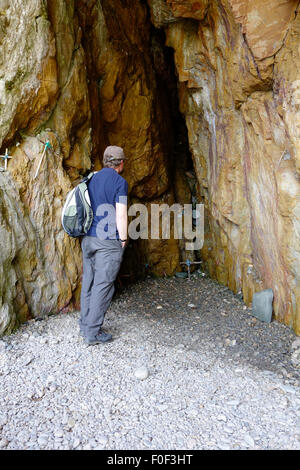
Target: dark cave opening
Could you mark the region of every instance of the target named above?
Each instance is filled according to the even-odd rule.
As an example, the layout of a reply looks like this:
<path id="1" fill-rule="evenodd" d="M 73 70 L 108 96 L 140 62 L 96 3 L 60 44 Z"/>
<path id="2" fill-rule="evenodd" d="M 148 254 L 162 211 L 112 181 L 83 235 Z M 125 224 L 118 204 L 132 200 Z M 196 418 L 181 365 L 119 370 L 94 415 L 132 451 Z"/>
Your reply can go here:
<path id="1" fill-rule="evenodd" d="M 151 83 L 155 104 L 152 118 L 160 122 L 159 131 L 159 140 L 165 160 L 169 181 L 167 191 L 159 196 L 163 199 L 165 194 L 172 193 L 175 202 L 181 204 L 190 204 L 196 201 L 196 180 L 192 158 L 189 148 L 188 132 L 185 119 L 180 110 L 178 87 L 178 78 L 174 56 L 174 50 L 166 45 L 166 35 L 163 28 L 156 28 L 151 22 L 150 12 L 147 2 L 140 1 L 146 12 L 144 30 L 139 32 L 142 38 L 136 39 L 129 29 L 126 21 L 115 8 L 110 8 L 108 1 L 102 3 L 103 13 L 108 28 L 109 39 L 117 54 L 122 53 L 126 58 L 122 66 L 127 67 L 127 73 L 132 75 L 133 65 L 136 60 L 136 67 L 142 67 L 145 72 L 145 80 Z M 115 122 L 105 122 L 101 112 L 101 87 L 103 83 L 103 76 L 97 63 L 95 47 L 95 34 L 97 18 L 97 3 L 93 2 L 87 5 L 79 1 L 78 8 L 79 23 L 83 32 L 81 41 L 85 52 L 87 69 L 90 104 L 92 115 L 92 168 L 96 170 L 101 169 L 100 156 L 107 145 L 119 145 L 110 141 L 110 135 L 115 132 Z M 118 280 L 118 286 L 126 285 L 151 274 L 147 254 L 148 248 L 144 240 L 130 240 L 125 253 Z M 185 241 L 179 240 L 180 261 L 190 258 L 194 259 L 196 254 L 188 254 L 182 247 Z M 127 94 L 126 86 L 118 81 L 115 85 L 120 92 Z M 129 9 L 128 2 L 121 2 L 118 7 Z M 151 198 L 141 198 L 139 202 L 144 203 L 151 202 Z M 148 74 L 156 78 L 151 82 L 148 78 Z M 186 270 L 178 264 L 177 271 Z M 136 26 L 133 19 L 132 29 Z M 141 54 L 141 43 L 144 49 Z M 160 256 L 165 256 L 163 250 Z M 145 184 L 141 180 L 140 185 Z"/>
<path id="2" fill-rule="evenodd" d="M 178 77 L 175 64 L 174 51 L 171 47 L 166 46 L 166 37 L 164 29 L 155 28 L 152 24 L 151 29 L 151 47 L 153 66 L 156 75 L 157 87 L 160 98 L 160 102 L 164 109 L 165 114 L 169 116 L 172 133 L 171 139 L 172 141 L 171 154 L 168 161 L 169 165 L 169 173 L 172 181 L 174 181 L 176 166 L 179 166 L 183 172 L 193 170 L 193 162 L 189 148 L 188 133 L 185 120 L 179 108 L 178 85 Z"/>
<path id="3" fill-rule="evenodd" d="M 168 172 L 174 194 L 175 202 L 181 204 L 193 204 L 193 207 L 197 201 L 197 191 L 196 189 L 197 181 L 194 169 L 194 165 L 189 147 L 188 132 L 185 119 L 180 110 L 178 91 L 178 77 L 175 64 L 174 51 L 171 47 L 166 46 L 166 36 L 164 30 L 156 28 L 151 24 L 151 57 L 153 68 L 155 72 L 158 98 L 162 111 L 168 121 L 168 126 L 171 132 L 168 136 L 163 136 L 162 139 L 168 138 L 168 151 L 167 160 Z M 151 274 L 147 262 L 147 258 L 137 250 L 136 256 L 132 256 L 132 252 L 137 243 L 132 240 L 130 248 L 127 252 L 118 279 L 118 286 L 126 285 L 132 282 L 145 277 Z M 179 243 L 181 261 L 192 260 L 198 260 L 200 256 L 198 252 L 192 254 L 185 251 L 184 246 L 184 242 L 182 239 Z M 187 271 L 187 266 L 182 267 L 178 267 L 178 271 Z M 142 270 L 137 267 L 142 265 Z M 193 271 L 193 267 L 189 267 Z"/>

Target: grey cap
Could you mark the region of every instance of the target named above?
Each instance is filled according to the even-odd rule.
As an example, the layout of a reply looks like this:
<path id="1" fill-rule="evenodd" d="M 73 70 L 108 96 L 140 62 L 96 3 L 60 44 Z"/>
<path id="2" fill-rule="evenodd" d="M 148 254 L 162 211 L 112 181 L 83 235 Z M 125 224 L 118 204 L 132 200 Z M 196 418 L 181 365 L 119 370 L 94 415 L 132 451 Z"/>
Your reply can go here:
<path id="1" fill-rule="evenodd" d="M 116 162 L 127 159 L 126 158 L 124 152 L 122 148 L 117 146 L 109 146 L 105 149 L 103 157 L 103 159 L 104 164 L 111 162 L 117 161 Z"/>

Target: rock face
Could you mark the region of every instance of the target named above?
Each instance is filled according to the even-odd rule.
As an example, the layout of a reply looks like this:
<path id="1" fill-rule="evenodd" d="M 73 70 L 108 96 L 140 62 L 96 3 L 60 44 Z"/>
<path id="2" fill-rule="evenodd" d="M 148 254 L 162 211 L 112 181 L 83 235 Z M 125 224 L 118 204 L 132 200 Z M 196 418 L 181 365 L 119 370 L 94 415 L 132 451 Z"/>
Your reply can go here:
<path id="1" fill-rule="evenodd" d="M 13 158 L 9 162 L 9 173 L 1 173 L 1 254 L 0 289 L 1 295 L 0 334 L 6 333 L 30 316 L 36 317 L 62 310 L 66 306 L 72 307 L 72 300 L 76 303 L 81 271 L 81 261 L 78 243 L 65 236 L 60 223 L 60 213 L 66 193 L 72 187 L 70 178 L 80 170 L 90 168 L 89 151 L 91 144 L 90 129 L 91 123 L 86 75 L 83 60 L 84 55 L 80 43 L 78 27 L 73 22 L 73 9 L 68 2 L 49 2 L 49 11 L 45 9 L 45 2 L 37 0 L 25 3 L 17 0 L 12 2 L 0 1 L 0 36 L 1 46 L 0 69 L 0 140 L 2 149 L 8 147 Z M 51 142 L 52 150 L 48 151 L 35 181 L 34 176 L 47 139 Z M 80 162 L 77 166 L 73 164 L 75 150 L 80 151 Z M 56 39 L 61 35 L 69 40 L 62 43 Z M 63 168 L 63 160 L 69 171 L 69 177 Z M 50 16 L 53 10 L 57 15 Z"/>
<path id="2" fill-rule="evenodd" d="M 264 60 L 273 56 L 282 46 L 290 25 L 295 18 L 295 13 L 299 2 L 296 0 L 287 0 L 275 3 L 273 0 L 256 0 L 252 2 L 247 2 L 243 0 L 229 0 L 235 20 L 242 25 L 242 33 L 245 34 L 248 45 L 256 60 Z"/>
<path id="3" fill-rule="evenodd" d="M 299 68 L 294 65 L 299 62 L 299 35 L 300 19 L 296 2 L 267 2 L 251 2 L 233 1 L 210 2 L 203 21 L 182 20 L 177 22 L 166 20 L 167 44 L 174 48 L 176 65 L 178 73 L 181 110 L 186 117 L 190 146 L 199 184 L 199 195 L 205 202 L 208 218 L 205 243 L 202 254 L 211 275 L 236 292 L 242 290 L 245 301 L 250 304 L 253 293 L 268 288 L 274 289 L 274 316 L 300 332 L 299 302 L 299 157 Z M 169 2 L 175 17 L 174 2 Z M 191 18 L 195 19 L 191 1 Z M 258 28 L 258 21 L 266 27 Z"/>
<path id="4" fill-rule="evenodd" d="M 210 275 L 236 292 L 242 292 L 246 303 L 251 304 L 253 293 L 270 288 L 274 293 L 273 309 L 276 318 L 300 332 L 300 206 L 299 195 L 300 147 L 300 105 L 299 48 L 300 22 L 297 1 L 200 0 L 196 1 L 166 0 L 141 0 L 28 0 L 0 0 L 0 139 L 1 155 L 7 147 L 13 158 L 9 162 L 9 173 L 0 173 L 0 213 L 1 249 L 0 288 L 0 334 L 10 331 L 19 322 L 31 316 L 39 316 L 78 306 L 81 272 L 80 243 L 65 236 L 60 223 L 61 209 L 67 192 L 89 169 L 100 169 L 103 151 L 107 144 L 123 146 L 128 159 L 124 175 L 130 185 L 130 203 L 179 203 L 201 202 L 205 203 L 205 240 L 201 256 Z M 143 271 L 145 266 L 155 275 L 174 274 L 187 255 L 180 240 L 135 241 L 126 251 L 124 263 L 130 272 Z M 47 139 L 51 144 L 37 177 L 35 173 Z M 196 182 L 185 175 L 194 170 Z M 193 169 L 189 162 L 189 150 L 193 161 Z"/>
<path id="5" fill-rule="evenodd" d="M 31 316 L 36 317 L 66 309 L 78 308 L 81 274 L 81 258 L 80 243 L 67 237 L 61 228 L 61 209 L 67 193 L 89 169 L 101 169 L 101 156 L 107 144 L 123 145 L 129 160 L 124 176 L 129 181 L 131 202 L 148 201 L 174 201 L 174 191 L 169 170 L 174 144 L 171 127 L 172 119 L 165 92 L 157 86 L 150 32 L 151 26 L 146 5 L 137 0 L 127 5 L 118 0 L 111 2 L 60 0 L 32 0 L 25 3 L 0 1 L 0 145 L 3 154 L 7 147 L 13 158 L 9 162 L 9 173 L 1 173 L 1 237 L 3 249 L 0 282 L 1 299 L 0 334 L 10 331 L 19 322 Z M 179 267 L 179 245 L 173 240 L 155 240 L 148 243 L 138 242 L 128 253 L 127 263 L 132 272 L 145 271 L 146 263 L 155 275 L 172 274 Z M 36 180 L 34 176 L 47 139 L 51 142 Z M 156 56 L 162 55 L 161 46 L 156 43 Z M 23 215 L 24 223 L 20 225 L 15 213 Z M 163 62 L 160 73 L 165 73 Z"/>
<path id="6" fill-rule="evenodd" d="M 57 145 L 54 134 L 46 133 L 33 137 L 28 137 L 15 151 L 10 173 L 0 173 L 1 221 L 0 225 L 1 253 L 0 288 L 1 295 L 0 314 L 0 334 L 11 331 L 18 323 L 27 320 L 29 316 L 42 317 L 47 314 L 60 311 L 66 306 L 72 307 L 71 302 L 74 297 L 80 280 L 81 260 L 76 242 L 68 238 L 62 230 L 58 215 L 62 208 L 62 195 L 71 189 L 70 181 L 62 167 L 62 157 L 56 153 Z M 33 184 L 37 163 L 37 154 L 41 156 L 44 146 L 40 141 L 46 138 L 52 142 L 53 150 L 48 152 L 46 164 Z M 24 174 L 28 174 L 28 180 L 24 180 Z"/>

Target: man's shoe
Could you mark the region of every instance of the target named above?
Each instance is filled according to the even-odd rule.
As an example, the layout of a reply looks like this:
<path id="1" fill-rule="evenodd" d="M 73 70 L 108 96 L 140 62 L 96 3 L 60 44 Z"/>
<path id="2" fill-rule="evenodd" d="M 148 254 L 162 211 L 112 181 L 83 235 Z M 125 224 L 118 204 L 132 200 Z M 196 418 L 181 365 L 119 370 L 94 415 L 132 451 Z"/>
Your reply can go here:
<path id="1" fill-rule="evenodd" d="M 103 331 L 100 331 L 95 337 L 90 339 L 88 338 L 85 339 L 85 343 L 89 345 L 94 345 L 107 342 L 111 340 L 112 339 L 112 335 L 108 333 L 104 333 Z"/>

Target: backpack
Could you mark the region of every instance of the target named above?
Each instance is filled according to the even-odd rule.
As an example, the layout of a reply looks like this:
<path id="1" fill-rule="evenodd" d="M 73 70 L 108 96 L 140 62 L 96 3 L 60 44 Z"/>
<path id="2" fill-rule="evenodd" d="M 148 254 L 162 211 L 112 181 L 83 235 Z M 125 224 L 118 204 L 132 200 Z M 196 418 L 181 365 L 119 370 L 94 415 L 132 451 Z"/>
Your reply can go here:
<path id="1" fill-rule="evenodd" d="M 93 176 L 97 172 L 93 172 L 86 177 L 74 188 L 67 195 L 66 200 L 62 212 L 62 225 L 64 230 L 70 237 L 77 238 L 86 234 L 91 226 L 93 219 L 93 212 L 88 191 L 88 184 Z"/>

